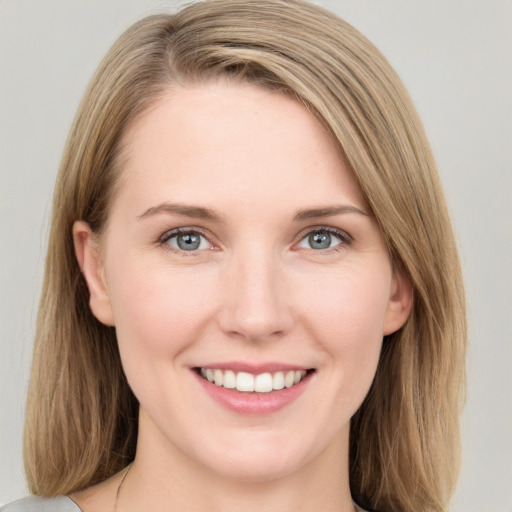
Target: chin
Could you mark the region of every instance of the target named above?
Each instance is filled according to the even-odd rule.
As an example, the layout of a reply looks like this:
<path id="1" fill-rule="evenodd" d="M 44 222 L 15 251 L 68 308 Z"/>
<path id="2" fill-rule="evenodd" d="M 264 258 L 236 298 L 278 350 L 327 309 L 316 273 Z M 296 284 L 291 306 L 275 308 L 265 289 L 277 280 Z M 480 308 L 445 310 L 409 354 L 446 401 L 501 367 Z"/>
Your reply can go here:
<path id="1" fill-rule="evenodd" d="M 284 478 L 293 474 L 299 469 L 301 465 L 294 461 L 264 458 L 248 460 L 246 459 L 240 460 L 236 457 L 224 459 L 224 464 L 220 467 L 211 468 L 221 477 L 231 481 L 245 483 L 261 483 L 275 481 Z"/>
<path id="2" fill-rule="evenodd" d="M 201 452 L 201 458 L 197 461 L 204 467 L 209 467 L 210 471 L 223 478 L 233 481 L 251 483 L 262 483 L 281 479 L 290 476 L 306 466 L 322 452 L 322 446 L 312 446 L 303 437 L 300 442 L 292 437 L 289 432 L 276 434 L 246 431 L 243 435 L 234 435 L 227 444 L 217 438 L 218 444 L 210 451 L 209 461 L 205 457 L 207 448 Z"/>

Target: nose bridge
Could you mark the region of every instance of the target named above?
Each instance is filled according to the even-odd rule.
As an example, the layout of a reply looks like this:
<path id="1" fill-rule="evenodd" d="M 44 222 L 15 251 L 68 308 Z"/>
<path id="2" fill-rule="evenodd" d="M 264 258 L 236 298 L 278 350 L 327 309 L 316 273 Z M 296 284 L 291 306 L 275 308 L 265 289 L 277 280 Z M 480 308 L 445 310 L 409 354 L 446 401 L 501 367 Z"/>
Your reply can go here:
<path id="1" fill-rule="evenodd" d="M 268 248 L 264 249 L 252 246 L 233 255 L 230 259 L 226 292 L 226 299 L 221 313 L 222 327 L 224 331 L 237 334 L 254 341 L 261 340 L 273 335 L 282 334 L 290 328 L 292 319 L 287 300 L 284 285 L 284 270 L 278 256 Z"/>

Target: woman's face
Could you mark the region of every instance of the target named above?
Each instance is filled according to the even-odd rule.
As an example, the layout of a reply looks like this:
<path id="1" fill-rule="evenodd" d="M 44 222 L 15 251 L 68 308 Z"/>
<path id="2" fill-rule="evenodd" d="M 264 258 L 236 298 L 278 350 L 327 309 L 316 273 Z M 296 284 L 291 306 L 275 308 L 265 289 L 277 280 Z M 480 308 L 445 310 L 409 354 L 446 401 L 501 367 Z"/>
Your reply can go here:
<path id="1" fill-rule="evenodd" d="M 399 329 L 410 309 L 410 286 L 401 276 L 393 272 L 386 246 L 357 184 L 341 154 L 319 122 L 299 102 L 254 86 L 217 83 L 171 91 L 131 127 L 125 137 L 126 150 L 120 186 L 113 202 L 106 230 L 96 245 L 84 222 L 75 224 L 76 250 L 90 288 L 92 310 L 101 321 L 116 327 L 122 361 L 129 383 L 140 403 L 139 451 L 174 457 L 220 475 L 247 480 L 264 480 L 290 474 L 314 463 L 347 453 L 349 422 L 366 395 L 375 373 L 384 335 Z"/>

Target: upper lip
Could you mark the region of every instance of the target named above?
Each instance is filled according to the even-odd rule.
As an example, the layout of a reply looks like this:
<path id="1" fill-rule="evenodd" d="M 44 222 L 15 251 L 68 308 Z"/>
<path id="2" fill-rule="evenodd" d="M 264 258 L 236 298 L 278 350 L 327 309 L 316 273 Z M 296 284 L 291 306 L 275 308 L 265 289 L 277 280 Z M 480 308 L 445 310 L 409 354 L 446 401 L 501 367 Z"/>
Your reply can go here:
<path id="1" fill-rule="evenodd" d="M 231 361 L 229 362 L 218 362 L 203 364 L 193 367 L 196 368 L 215 369 L 226 370 L 231 370 L 235 372 L 244 372 L 256 375 L 264 373 L 273 373 L 281 371 L 305 371 L 313 369 L 307 366 L 285 363 L 274 362 L 256 363 L 252 363 L 240 361 Z"/>

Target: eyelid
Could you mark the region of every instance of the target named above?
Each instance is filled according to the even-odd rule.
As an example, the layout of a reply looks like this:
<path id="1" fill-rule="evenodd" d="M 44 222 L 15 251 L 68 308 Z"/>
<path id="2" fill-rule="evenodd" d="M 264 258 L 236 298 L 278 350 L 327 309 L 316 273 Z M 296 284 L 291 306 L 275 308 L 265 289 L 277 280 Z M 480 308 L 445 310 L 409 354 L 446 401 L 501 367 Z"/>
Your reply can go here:
<path id="1" fill-rule="evenodd" d="M 297 237 L 298 241 L 294 245 L 296 246 L 308 236 L 316 232 L 325 232 L 338 237 L 342 242 L 334 247 L 321 250 L 310 249 L 316 252 L 320 253 L 323 251 L 328 251 L 335 250 L 340 245 L 345 247 L 353 243 L 354 239 L 347 231 L 331 226 L 318 225 L 320 226 L 315 226 L 309 227 L 302 231 Z"/>
<path id="2" fill-rule="evenodd" d="M 210 247 L 208 249 L 215 250 L 215 244 L 211 240 L 211 235 L 203 228 L 191 226 L 187 226 L 185 227 L 180 227 L 171 229 L 166 231 L 157 239 L 157 243 L 169 251 L 171 251 L 188 256 L 193 256 L 205 251 L 206 249 L 201 249 L 190 251 L 186 251 L 174 248 L 174 247 L 167 243 L 171 238 L 181 234 L 194 233 L 198 234 L 207 240 Z"/>
<path id="3" fill-rule="evenodd" d="M 212 236 L 208 231 L 203 228 L 192 226 L 186 226 L 167 230 L 162 235 L 158 237 L 157 242 L 159 245 L 164 246 L 166 250 L 175 251 L 182 253 L 188 256 L 193 256 L 207 249 L 203 249 L 190 252 L 178 250 L 167 244 L 170 238 L 185 233 L 196 233 L 204 237 L 210 245 L 209 249 L 216 250 L 216 244 L 211 241 Z M 335 250 L 340 245 L 346 247 L 352 243 L 355 239 L 346 231 L 332 226 L 319 225 L 306 228 L 299 233 L 294 244 L 294 248 L 306 237 L 315 232 L 323 231 L 338 237 L 342 242 L 333 248 L 324 249 L 323 251 Z M 320 250 L 313 250 L 316 252 L 323 252 Z"/>

